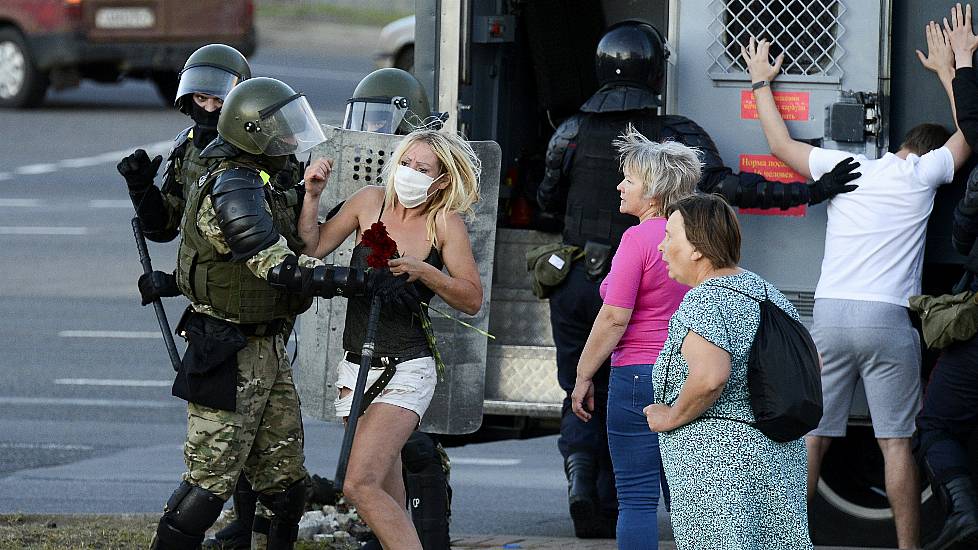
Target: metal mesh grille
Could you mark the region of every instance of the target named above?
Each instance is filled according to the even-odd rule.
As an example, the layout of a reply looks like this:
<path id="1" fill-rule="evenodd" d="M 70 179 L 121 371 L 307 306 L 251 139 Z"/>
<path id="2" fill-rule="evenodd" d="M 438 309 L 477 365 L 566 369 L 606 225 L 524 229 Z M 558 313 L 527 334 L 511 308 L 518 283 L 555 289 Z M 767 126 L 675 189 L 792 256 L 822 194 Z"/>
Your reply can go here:
<path id="1" fill-rule="evenodd" d="M 746 77 L 746 66 L 740 55 L 740 48 L 751 36 L 773 40 L 772 54 L 786 53 L 781 73 L 803 77 L 826 77 L 841 78 L 843 71 L 839 63 L 845 52 L 839 41 L 845 30 L 840 20 L 846 9 L 841 0 L 716 0 L 710 5 L 715 15 L 710 27 L 713 40 L 708 50 L 714 62 L 709 71 L 712 76 L 734 75 Z"/>

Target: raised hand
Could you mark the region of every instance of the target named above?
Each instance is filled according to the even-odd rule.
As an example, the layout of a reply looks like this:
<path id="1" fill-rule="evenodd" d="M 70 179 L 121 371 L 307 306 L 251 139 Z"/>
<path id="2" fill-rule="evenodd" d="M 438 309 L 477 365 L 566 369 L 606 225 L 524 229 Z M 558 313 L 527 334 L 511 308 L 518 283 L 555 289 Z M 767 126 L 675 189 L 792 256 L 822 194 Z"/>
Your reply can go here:
<path id="1" fill-rule="evenodd" d="M 145 150 L 141 149 L 136 149 L 133 153 L 123 158 L 117 165 L 117 170 L 124 177 L 131 192 L 136 192 L 143 191 L 154 183 L 153 181 L 163 160 L 162 156 L 158 156 L 151 160 Z"/>
<path id="2" fill-rule="evenodd" d="M 963 10 L 959 2 L 952 8 L 950 16 L 951 20 L 950 25 L 947 18 L 943 19 L 944 32 L 954 53 L 956 67 L 971 66 L 973 53 L 978 47 L 978 37 L 972 32 L 972 10 L 969 3 Z"/>
<path id="3" fill-rule="evenodd" d="M 951 46 L 949 37 L 944 33 L 936 22 L 931 21 L 925 27 L 925 32 L 928 52 L 926 56 L 919 50 L 915 50 L 918 58 L 924 67 L 936 73 L 943 80 L 951 81 L 954 77 L 955 56 Z"/>
<path id="4" fill-rule="evenodd" d="M 769 61 L 769 56 L 771 43 L 764 39 L 761 39 L 755 42 L 755 38 L 751 35 L 749 42 L 746 46 L 741 45 L 741 55 L 745 61 L 752 81 L 754 83 L 762 81 L 770 81 L 774 80 L 780 71 L 783 62 L 784 54 L 779 54 L 772 65 Z"/>
<path id="5" fill-rule="evenodd" d="M 324 158 L 318 158 L 313 160 L 305 170 L 303 179 L 305 184 L 306 194 L 313 196 L 319 196 L 322 192 L 328 180 L 332 170 L 332 160 Z"/>

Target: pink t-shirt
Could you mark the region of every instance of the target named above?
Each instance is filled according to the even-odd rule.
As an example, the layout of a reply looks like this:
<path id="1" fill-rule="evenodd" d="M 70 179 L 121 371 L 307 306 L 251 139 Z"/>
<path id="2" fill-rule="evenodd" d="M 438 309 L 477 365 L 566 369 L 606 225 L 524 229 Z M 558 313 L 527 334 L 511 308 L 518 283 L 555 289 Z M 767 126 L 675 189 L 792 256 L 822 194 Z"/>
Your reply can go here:
<path id="1" fill-rule="evenodd" d="M 678 308 L 689 287 L 676 282 L 668 277 L 667 267 L 657 248 L 664 237 L 666 218 L 652 218 L 627 230 L 613 259 L 610 271 L 600 286 L 600 294 L 605 304 L 634 310 L 623 336 L 611 355 L 611 366 L 623 366 L 654 363 L 666 339 L 669 319 Z"/>

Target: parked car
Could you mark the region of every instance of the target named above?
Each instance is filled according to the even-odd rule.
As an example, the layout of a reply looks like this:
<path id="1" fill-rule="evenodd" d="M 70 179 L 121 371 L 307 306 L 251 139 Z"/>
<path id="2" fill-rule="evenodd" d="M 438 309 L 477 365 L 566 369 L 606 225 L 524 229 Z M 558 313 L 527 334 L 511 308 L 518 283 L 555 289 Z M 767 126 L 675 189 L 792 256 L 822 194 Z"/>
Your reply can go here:
<path id="1" fill-rule="evenodd" d="M 255 50 L 254 5 L 252 0 L 196 0 L 192 2 L 176 0 L 4 0 L 0 5 L 0 108 L 32 107 L 41 104 L 48 88 L 62 89 L 78 85 L 83 78 L 103 82 L 116 82 L 124 77 L 149 79 L 155 84 L 162 98 L 170 104 L 176 91 L 179 72 L 188 56 L 200 46 L 216 42 L 229 44 L 248 56 Z"/>
<path id="2" fill-rule="evenodd" d="M 378 52 L 375 56 L 375 63 L 378 68 L 395 67 L 413 73 L 414 69 L 415 16 L 411 15 L 394 21 L 382 28 L 379 40 Z"/>

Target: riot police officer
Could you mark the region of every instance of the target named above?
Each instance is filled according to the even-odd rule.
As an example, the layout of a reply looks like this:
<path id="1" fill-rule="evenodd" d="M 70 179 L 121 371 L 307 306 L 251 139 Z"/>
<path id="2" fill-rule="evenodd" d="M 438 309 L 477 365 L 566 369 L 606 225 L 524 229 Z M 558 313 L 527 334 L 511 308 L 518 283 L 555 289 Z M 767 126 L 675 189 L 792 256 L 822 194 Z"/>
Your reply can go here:
<path id="1" fill-rule="evenodd" d="M 166 504 L 154 538 L 153 549 L 196 549 L 230 496 L 241 473 L 246 473 L 261 501 L 274 515 L 268 529 L 268 549 L 292 549 L 306 498 L 302 427 L 298 401 L 285 348 L 283 328 L 310 305 L 312 296 L 328 297 L 379 292 L 386 300 L 404 286 L 386 270 L 360 271 L 331 266 L 297 253 L 303 246 L 296 233 L 296 207 L 290 196 L 269 181 L 289 163 L 290 155 L 307 151 L 325 138 L 305 97 L 277 79 L 257 78 L 245 81 L 227 94 L 217 126 L 218 138 L 200 153 L 215 164 L 196 184 L 184 186 L 186 206 L 181 225 L 176 280 L 181 292 L 193 302 L 176 329 L 188 339 L 188 348 L 172 392 L 189 402 L 184 479 Z"/>
<path id="2" fill-rule="evenodd" d="M 163 157 L 150 160 L 146 152 L 140 148 L 117 164 L 119 171 L 126 180 L 133 203 L 142 222 L 146 238 L 156 242 L 169 242 L 177 236 L 184 208 L 184 187 L 189 183 L 195 183 L 207 172 L 208 164 L 199 154 L 217 135 L 217 125 L 223 101 L 234 86 L 251 77 L 250 67 L 244 56 L 234 48 L 223 44 L 210 44 L 197 49 L 187 60 L 180 76 L 174 105 L 195 123 L 177 135 L 168 158 L 161 188 L 154 187 L 153 182 Z M 175 284 L 170 280 L 168 290 L 176 292 Z"/>
<path id="3" fill-rule="evenodd" d="M 925 392 L 921 410 L 916 419 L 917 431 L 914 438 L 916 453 L 936 493 L 940 498 L 946 513 L 945 523 L 935 539 L 924 547 L 928 550 L 950 550 L 954 548 L 973 548 L 978 546 L 978 494 L 973 477 L 974 461 L 969 458 L 969 441 L 978 439 L 978 333 L 967 340 L 953 343 L 943 350 L 932 372 Z M 952 226 L 952 244 L 959 253 L 966 255 L 964 275 L 953 292 L 978 291 L 978 167 L 969 174 L 964 195 L 955 208 Z M 978 145 L 978 75 L 969 63 L 958 68 L 952 84 L 959 126 L 973 152 Z"/>
<path id="4" fill-rule="evenodd" d="M 801 204 L 816 204 L 836 194 L 856 188 L 846 184 L 857 176 L 830 174 L 809 185 L 768 182 L 758 174 L 735 174 L 723 165 L 712 139 L 700 126 L 685 117 L 657 114 L 668 52 L 662 34 L 654 27 L 644 22 L 626 21 L 611 27 L 597 45 L 595 66 L 600 89 L 581 106 L 580 112 L 566 119 L 556 130 L 548 146 L 545 176 L 539 187 L 537 199 L 544 213 L 563 217 L 563 242 L 584 248 L 584 262 L 575 264 L 568 276 L 550 297 L 551 322 L 557 354 L 558 383 L 567 393 L 563 406 L 559 449 L 565 460 L 570 510 L 577 537 L 613 537 L 617 504 L 607 440 L 605 415 L 609 369 L 607 361 L 595 377 L 595 418 L 586 424 L 572 413 L 569 398 L 575 384 L 577 362 L 602 302 L 598 292 L 599 282 L 606 273 L 623 232 L 636 220 L 619 212 L 619 194 L 615 188 L 623 178 L 612 141 L 623 133 L 629 123 L 650 139 L 658 141 L 672 139 L 699 149 L 705 166 L 698 187 L 705 192 L 720 192 L 732 204 L 743 207 L 786 208 Z"/>
<path id="5" fill-rule="evenodd" d="M 423 85 L 411 74 L 398 68 L 383 68 L 370 73 L 360 81 L 348 102 L 344 118 L 344 129 L 404 135 L 420 127 L 439 127 L 447 115 L 432 114 Z M 423 547 L 427 550 L 437 550 L 449 547 L 450 487 L 448 477 L 450 466 L 448 456 L 434 435 L 416 431 L 408 440 L 401 452 L 401 459 L 404 466 L 405 483 L 413 521 Z M 381 548 L 375 539 L 367 543 L 364 548 Z"/>

